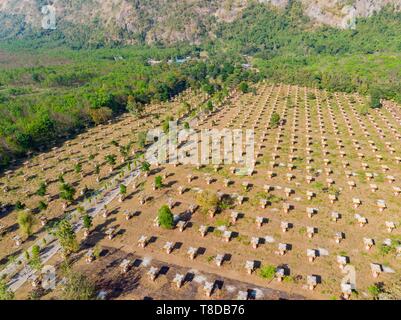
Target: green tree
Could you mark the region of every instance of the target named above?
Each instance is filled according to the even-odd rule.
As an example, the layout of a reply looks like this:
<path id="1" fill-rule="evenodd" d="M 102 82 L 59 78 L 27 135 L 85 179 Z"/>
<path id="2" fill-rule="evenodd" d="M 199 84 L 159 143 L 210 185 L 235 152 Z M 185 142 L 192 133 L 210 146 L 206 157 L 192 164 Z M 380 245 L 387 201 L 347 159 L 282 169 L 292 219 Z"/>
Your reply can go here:
<path id="1" fill-rule="evenodd" d="M 5 280 L 6 279 L 0 279 L 0 300 L 13 300 L 14 298 L 14 294 L 9 288 Z"/>
<path id="2" fill-rule="evenodd" d="M 35 221 L 33 214 L 29 211 L 23 211 L 18 214 L 17 221 L 20 229 L 23 235 L 27 236 L 25 237 L 30 237 L 32 234 L 32 229 L 34 225 Z"/>
<path id="3" fill-rule="evenodd" d="M 40 248 L 38 245 L 34 245 L 32 248 L 30 257 L 29 262 L 29 266 L 30 264 L 31 268 L 37 271 L 38 271 L 42 268 L 42 264 L 40 258 Z"/>
<path id="4" fill-rule="evenodd" d="M 69 221 L 65 220 L 60 221 L 57 226 L 55 231 L 54 234 L 59 241 L 64 253 L 66 256 L 70 255 L 70 254 L 78 251 L 79 247 L 79 245 L 76 239 L 76 235 Z"/>
<path id="5" fill-rule="evenodd" d="M 158 214 L 158 220 L 160 224 L 161 227 L 167 229 L 172 229 L 174 225 L 174 218 L 172 213 L 170 209 L 167 205 L 164 205 L 159 209 Z"/>

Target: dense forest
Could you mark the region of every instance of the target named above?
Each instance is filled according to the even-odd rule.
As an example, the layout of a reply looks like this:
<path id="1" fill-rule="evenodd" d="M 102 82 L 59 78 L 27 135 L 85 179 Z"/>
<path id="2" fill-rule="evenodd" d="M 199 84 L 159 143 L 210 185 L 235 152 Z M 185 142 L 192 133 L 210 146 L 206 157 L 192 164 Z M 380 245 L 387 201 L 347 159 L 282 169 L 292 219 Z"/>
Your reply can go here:
<path id="1" fill-rule="evenodd" d="M 252 56 L 254 63 L 260 70 L 264 76 L 272 80 L 319 87 L 334 91 L 357 92 L 366 95 L 379 91 L 382 97 L 401 101 L 401 13 L 396 13 L 389 7 L 369 18 L 359 19 L 356 25 L 356 29 L 342 30 L 329 27 L 310 28 L 309 19 L 303 15 L 302 7 L 295 3 L 283 12 L 271 11 L 263 5 L 256 5 L 249 7 L 237 21 L 231 24 L 225 24 L 221 26 L 220 35 L 221 40 L 216 44 L 211 44 L 217 52 L 223 48 L 233 52 Z"/>
<path id="2" fill-rule="evenodd" d="M 0 42 L 0 55 L 13 56 L 0 66 L 0 168 L 5 168 L 12 159 L 40 149 L 92 125 L 104 122 L 123 112 L 140 109 L 150 102 L 167 100 L 189 87 L 204 90 L 210 94 L 239 84 L 245 81 L 257 81 L 264 78 L 274 81 L 313 86 L 333 91 L 357 92 L 368 95 L 401 101 L 401 14 L 387 8 L 369 18 L 359 19 L 354 30 L 341 30 L 329 27 L 313 27 L 298 2 L 293 2 L 285 11 L 272 10 L 262 4 L 254 4 L 245 9 L 237 20 L 231 23 L 221 23 L 216 31 L 217 38 L 212 40 L 205 36 L 203 44 L 197 46 L 181 43 L 169 47 L 161 44 L 150 47 L 143 45 L 120 47 L 115 45 L 94 49 L 83 48 L 75 41 L 81 41 L 79 34 L 71 44 L 59 34 L 53 35 L 46 33 L 39 36 L 16 41 L 11 40 Z M 186 63 L 176 63 L 175 58 L 192 57 Z M 250 63 L 254 68 L 243 68 L 243 63 Z M 162 63 L 148 64 L 149 58 Z"/>
<path id="3" fill-rule="evenodd" d="M 167 101 L 189 87 L 206 92 L 212 96 L 215 92 L 237 84 L 241 81 L 258 81 L 254 74 L 241 68 L 240 60 L 236 61 L 226 57 L 217 59 L 212 58 L 205 61 L 199 58 L 199 48 L 181 46 L 174 48 L 159 48 L 137 47 L 114 49 L 82 50 L 76 51 L 67 48 L 61 49 L 35 49 L 34 58 L 40 60 L 40 66 L 27 66 L 15 68 L 4 68 L 0 75 L 0 167 L 5 168 L 13 158 L 23 156 L 29 151 L 42 150 L 79 132 L 87 127 L 106 122 L 115 116 L 124 112 L 139 113 L 149 103 L 154 102 Z M 18 44 L 10 44 L 0 47 L 0 52 L 15 51 Z M 46 66 L 46 59 L 58 60 L 62 58 L 63 64 Z M 191 57 L 183 64 L 176 58 Z M 149 63 L 151 59 L 157 63 Z"/>

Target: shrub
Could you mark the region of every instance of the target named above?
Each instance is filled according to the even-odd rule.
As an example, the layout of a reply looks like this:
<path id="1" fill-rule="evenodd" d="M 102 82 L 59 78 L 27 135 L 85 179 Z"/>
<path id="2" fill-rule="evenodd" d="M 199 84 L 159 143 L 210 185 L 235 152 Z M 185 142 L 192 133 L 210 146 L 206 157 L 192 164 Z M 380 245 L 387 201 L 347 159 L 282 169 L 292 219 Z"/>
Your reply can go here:
<path id="1" fill-rule="evenodd" d="M 106 107 L 102 107 L 100 108 L 96 108 L 98 109 L 91 108 L 88 110 L 88 114 L 89 114 L 92 120 L 96 125 L 101 124 L 106 122 L 112 118 L 112 110 Z"/>
<path id="2" fill-rule="evenodd" d="M 28 237 L 32 235 L 32 228 L 34 224 L 35 219 L 32 213 L 28 211 L 23 211 L 18 214 L 18 218 L 17 219 L 19 226 L 20 229 L 23 234 Z"/>
<path id="3" fill-rule="evenodd" d="M 146 145 L 146 141 L 147 133 L 145 132 L 139 132 L 137 138 L 138 142 L 138 146 L 141 148 L 144 148 Z"/>
<path id="4" fill-rule="evenodd" d="M 5 280 L 6 279 L 0 279 L 0 300 L 13 300 L 14 298 L 14 293 L 9 289 Z"/>
<path id="5" fill-rule="evenodd" d="M 42 182 L 39 187 L 36 193 L 39 196 L 45 196 L 47 189 L 47 187 L 45 183 L 43 182 Z"/>
<path id="6" fill-rule="evenodd" d="M 377 299 L 379 295 L 382 291 L 382 289 L 376 284 L 372 284 L 374 285 L 369 286 L 367 290 L 368 290 L 369 293 L 373 299 Z"/>
<path id="7" fill-rule="evenodd" d="M 270 127 L 273 128 L 277 128 L 279 124 L 281 119 L 278 113 L 274 112 L 273 113 L 270 120 Z"/>
<path id="8" fill-rule="evenodd" d="M 163 188 L 163 180 L 161 176 L 156 176 L 155 179 L 155 187 L 156 189 L 160 189 Z"/>
<path id="9" fill-rule="evenodd" d="M 41 211 L 42 211 L 46 210 L 48 206 L 44 201 L 40 201 L 38 205 L 38 209 Z"/>
<path id="10" fill-rule="evenodd" d="M 121 184 L 120 187 L 120 194 L 122 195 L 126 195 L 127 191 L 127 187 L 123 184 Z"/>
<path id="11" fill-rule="evenodd" d="M 66 183 L 63 183 L 60 187 L 60 198 L 67 201 L 73 201 L 74 196 L 76 192 L 75 188 L 73 188 L 70 184 Z"/>
<path id="12" fill-rule="evenodd" d="M 30 265 L 32 269 L 39 271 L 42 267 L 42 265 L 40 259 L 40 248 L 37 244 L 32 247 L 31 256 L 29 260 L 29 265 Z"/>
<path id="13" fill-rule="evenodd" d="M 167 229 L 172 229 L 174 225 L 174 220 L 173 215 L 170 209 L 167 205 L 164 205 L 159 209 L 158 214 L 158 220 L 160 224 L 161 227 Z"/>
<path id="14" fill-rule="evenodd" d="M 270 265 L 269 265 L 261 268 L 259 273 L 261 277 L 267 280 L 271 280 L 275 277 L 276 269 L 274 266 Z"/>
<path id="15" fill-rule="evenodd" d="M 65 282 L 63 286 L 63 298 L 66 300 L 91 300 L 95 298 L 95 287 L 91 281 L 87 277 L 80 273 L 72 270 L 68 270 L 65 274 Z"/>
<path id="16" fill-rule="evenodd" d="M 20 201 L 17 201 L 15 205 L 15 208 L 18 210 L 23 210 L 25 208 L 25 204 Z"/>
<path id="17" fill-rule="evenodd" d="M 381 100 L 382 98 L 382 94 L 379 90 L 375 89 L 373 89 L 370 93 L 370 107 L 374 109 L 377 108 L 381 108 L 382 106 Z"/>
<path id="18" fill-rule="evenodd" d="M 219 206 L 220 202 L 218 196 L 214 193 L 210 191 L 206 190 L 197 195 L 197 203 L 200 207 L 203 212 L 206 213 L 210 210 L 217 210 Z"/>
<path id="19" fill-rule="evenodd" d="M 92 222 L 93 218 L 90 215 L 86 214 L 82 217 L 83 225 L 83 227 L 88 230 L 92 227 Z"/>
<path id="20" fill-rule="evenodd" d="M 243 93 L 248 93 L 249 91 L 249 87 L 248 83 L 244 82 L 241 82 L 239 86 L 239 90 Z"/>
<path id="21" fill-rule="evenodd" d="M 142 172 L 149 172 L 150 170 L 150 165 L 149 163 L 145 161 L 145 162 L 142 163 L 140 169 Z"/>

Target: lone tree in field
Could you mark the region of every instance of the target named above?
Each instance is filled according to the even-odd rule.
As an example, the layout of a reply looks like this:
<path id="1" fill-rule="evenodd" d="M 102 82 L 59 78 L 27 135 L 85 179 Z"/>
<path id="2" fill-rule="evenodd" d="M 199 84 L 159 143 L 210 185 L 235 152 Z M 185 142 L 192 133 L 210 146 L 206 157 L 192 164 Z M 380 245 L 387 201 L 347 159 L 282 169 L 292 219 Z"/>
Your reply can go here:
<path id="1" fill-rule="evenodd" d="M 164 205 L 159 209 L 158 214 L 158 220 L 160 224 L 161 227 L 167 229 L 172 229 L 174 225 L 174 220 L 173 215 L 168 205 Z"/>
<path id="2" fill-rule="evenodd" d="M 211 211 L 213 212 L 217 211 L 218 207 L 219 207 L 220 203 L 218 196 L 214 193 L 210 191 L 206 190 L 197 195 L 196 201 L 200 208 L 203 213 L 207 213 Z"/>
<path id="3" fill-rule="evenodd" d="M 79 245 L 76 239 L 76 235 L 70 223 L 66 220 L 62 220 L 57 226 L 54 234 L 57 238 L 59 241 L 65 255 L 67 256 L 73 253 L 78 251 L 79 247 Z"/>
<path id="4" fill-rule="evenodd" d="M 19 227 L 23 235 L 27 236 L 25 237 L 30 237 L 32 234 L 32 229 L 35 222 L 35 221 L 34 217 L 32 213 L 28 211 L 23 211 L 18 214 L 18 218 L 17 219 Z"/>
<path id="5" fill-rule="evenodd" d="M 0 279 L 0 300 L 13 300 L 14 298 L 14 293 L 9 289 L 7 284 L 5 280 L 6 279 Z"/>
<path id="6" fill-rule="evenodd" d="M 281 119 L 279 114 L 275 112 L 273 112 L 273 113 L 270 120 L 270 127 L 273 128 L 277 128 L 279 125 Z"/>

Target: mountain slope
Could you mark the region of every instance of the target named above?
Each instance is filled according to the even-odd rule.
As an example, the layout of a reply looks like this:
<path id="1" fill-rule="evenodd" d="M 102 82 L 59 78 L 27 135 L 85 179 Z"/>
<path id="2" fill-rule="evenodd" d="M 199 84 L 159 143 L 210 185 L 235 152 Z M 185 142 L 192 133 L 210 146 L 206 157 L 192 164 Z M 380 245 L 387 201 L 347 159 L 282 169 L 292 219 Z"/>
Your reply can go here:
<path id="1" fill-rule="evenodd" d="M 245 8 L 254 3 L 258 2 L 279 10 L 295 2 L 300 2 L 306 16 L 310 18 L 312 24 L 325 24 L 336 27 L 345 28 L 352 26 L 353 19 L 357 17 L 366 17 L 388 5 L 394 5 L 398 10 L 401 6 L 401 0 L 302 0 L 296 1 L 286 0 L 137 0 L 55 0 L 54 5 L 56 10 L 57 26 L 57 31 L 53 33 L 71 42 L 79 40 L 83 43 L 99 45 L 117 42 L 127 44 L 145 42 L 149 44 L 156 43 L 172 43 L 182 41 L 198 43 L 206 36 L 214 38 L 219 22 L 233 22 Z M 0 39 L 32 36 L 39 32 L 44 32 L 41 28 L 42 15 L 40 11 L 42 5 L 47 3 L 47 0 L 0 0 L 0 23 L 3 27 L 0 31 Z"/>

